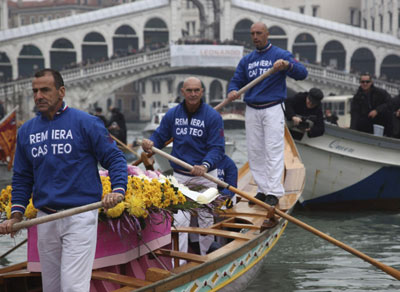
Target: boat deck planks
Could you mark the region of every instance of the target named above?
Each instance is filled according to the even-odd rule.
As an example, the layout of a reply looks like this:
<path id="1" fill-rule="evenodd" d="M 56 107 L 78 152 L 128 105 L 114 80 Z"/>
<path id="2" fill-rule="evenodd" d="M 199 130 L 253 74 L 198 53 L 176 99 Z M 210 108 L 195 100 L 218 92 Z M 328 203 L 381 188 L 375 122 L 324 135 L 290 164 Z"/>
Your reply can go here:
<path id="1" fill-rule="evenodd" d="M 152 282 L 147 281 L 136 278 L 129 276 L 114 273 L 110 272 L 96 270 L 92 272 L 92 279 L 98 280 L 102 280 L 111 282 L 119 284 L 136 288 L 143 287 L 148 285 L 152 283 Z"/>
<path id="2" fill-rule="evenodd" d="M 208 259 L 208 257 L 191 253 L 177 251 L 166 249 L 159 249 L 155 251 L 155 254 L 161 256 L 165 256 L 179 259 L 186 260 L 191 262 L 202 263 L 206 262 Z"/>

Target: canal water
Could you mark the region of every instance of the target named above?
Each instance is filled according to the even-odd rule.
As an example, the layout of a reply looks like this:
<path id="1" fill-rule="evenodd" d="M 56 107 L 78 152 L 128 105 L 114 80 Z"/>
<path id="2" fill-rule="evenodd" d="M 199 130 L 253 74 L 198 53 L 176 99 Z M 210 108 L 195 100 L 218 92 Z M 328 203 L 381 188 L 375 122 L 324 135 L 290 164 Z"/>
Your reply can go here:
<path id="1" fill-rule="evenodd" d="M 266 291 L 273 292 L 290 292 L 301 291 L 330 292 L 346 291 L 348 292 L 379 291 L 391 292 L 400 291 L 400 282 L 368 263 L 290 222 L 284 233 L 279 241 L 267 256 L 265 263 L 256 278 L 250 282 L 246 292 Z M 327 212 L 307 211 L 297 206 L 292 215 L 296 218 L 310 225 L 382 263 L 400 270 L 400 212 Z M 226 130 L 225 135 L 235 141 L 235 149 L 232 158 L 240 168 L 247 160 L 244 130 Z M 15 240 L 7 236 L 0 236 L 0 255 L 8 250 L 26 238 L 26 232 L 22 232 Z M 11 253 L 7 258 L 10 264 L 16 263 L 26 260 L 26 245 Z M 141 138 L 144 124 L 130 124 L 128 134 L 128 142 L 132 142 L 136 138 Z"/>

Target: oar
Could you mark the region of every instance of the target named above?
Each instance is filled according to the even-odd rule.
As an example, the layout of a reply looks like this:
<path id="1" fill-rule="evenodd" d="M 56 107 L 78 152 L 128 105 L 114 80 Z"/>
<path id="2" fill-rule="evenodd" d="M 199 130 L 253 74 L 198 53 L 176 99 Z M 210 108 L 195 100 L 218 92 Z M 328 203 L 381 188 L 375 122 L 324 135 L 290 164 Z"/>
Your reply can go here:
<path id="1" fill-rule="evenodd" d="M 272 74 L 276 72 L 276 70 L 272 67 L 269 69 L 261 75 L 243 87 L 238 91 L 238 95 L 241 95 L 252 87 L 260 82 Z M 233 101 L 227 98 L 213 108 L 218 111 L 219 110 L 229 103 Z M 142 158 L 140 158 L 137 160 L 131 164 L 136 166 L 142 163 Z M 172 138 L 166 142 L 164 146 L 164 147 L 170 144 L 173 140 Z M 149 159 L 154 153 L 150 153 L 146 155 Z"/>
<path id="2" fill-rule="evenodd" d="M 137 157 L 139 157 L 138 153 L 129 147 L 123 142 L 110 133 L 109 134 L 112 139 L 113 139 L 124 148 L 132 153 Z"/>
<path id="3" fill-rule="evenodd" d="M 269 76 L 276 72 L 277 71 L 273 68 L 275 67 L 272 67 L 269 69 L 261 75 L 256 78 L 243 87 L 238 91 L 238 95 L 241 95 L 249 89 L 263 80 Z M 218 111 L 219 110 L 227 104 L 233 101 L 227 98 L 213 108 Z"/>
<path id="4" fill-rule="evenodd" d="M 27 239 L 24 239 L 24 240 L 20 242 L 20 243 L 13 247 L 9 250 L 0 256 L 0 260 L 4 258 L 12 252 L 17 249 L 21 246 L 27 242 Z"/>
<path id="5" fill-rule="evenodd" d="M 16 223 L 13 224 L 12 229 L 13 232 L 17 231 L 21 229 L 30 227 L 36 225 L 49 222 L 55 220 L 74 215 L 88 211 L 94 210 L 102 207 L 102 201 L 82 206 L 69 209 L 52 214 L 29 220 Z"/>
<path id="6" fill-rule="evenodd" d="M 395 269 L 380 262 L 349 246 L 320 231 L 309 225 L 278 209 L 274 208 L 269 205 L 238 189 L 233 187 L 226 183 L 206 173 L 203 176 L 211 181 L 216 182 L 220 187 L 226 188 L 235 193 L 269 210 L 274 210 L 276 214 L 280 216 L 310 232 L 322 238 L 347 251 L 380 269 L 400 281 L 400 271 Z M 154 147 L 151 148 L 153 152 L 160 155 L 177 164 L 189 170 L 193 170 L 193 166 L 177 158 Z"/>

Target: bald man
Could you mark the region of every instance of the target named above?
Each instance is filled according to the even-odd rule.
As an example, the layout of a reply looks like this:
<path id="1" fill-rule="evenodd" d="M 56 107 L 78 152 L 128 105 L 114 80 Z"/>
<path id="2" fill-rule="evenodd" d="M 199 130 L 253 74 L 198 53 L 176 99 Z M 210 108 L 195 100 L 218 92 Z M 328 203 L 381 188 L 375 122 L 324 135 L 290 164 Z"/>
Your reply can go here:
<path id="1" fill-rule="evenodd" d="M 246 107 L 245 121 L 246 125 L 246 137 L 249 165 L 258 188 L 257 198 L 272 206 L 277 205 L 280 197 L 284 195 L 285 191 L 282 184 L 282 176 L 284 168 L 284 127 L 285 123 L 282 105 L 287 96 L 286 75 L 296 80 L 302 80 L 306 78 L 308 73 L 305 67 L 294 59 L 291 53 L 273 45 L 268 41 L 269 33 L 267 26 L 263 23 L 257 22 L 252 25 L 250 30 L 252 41 L 257 49 L 242 58 L 228 87 L 228 99 L 232 101 L 241 97 L 237 91 L 273 67 L 276 72 L 248 90 L 245 95 L 244 100 Z"/>
<path id="2" fill-rule="evenodd" d="M 224 155 L 224 147 L 225 143 L 222 118 L 219 113 L 210 106 L 202 102 L 203 90 L 201 81 L 195 77 L 188 77 L 184 82 L 181 91 L 184 97 L 184 101 L 168 111 L 161 121 L 160 125 L 149 139 L 144 139 L 142 143 L 143 151 L 150 152 L 153 145 L 157 148 L 162 148 L 165 143 L 171 138 L 173 138 L 173 147 L 171 155 L 192 165 L 193 169 L 189 171 L 174 162 L 170 162 L 174 172 L 174 176 L 179 183 L 189 186 L 187 187 L 196 186 L 217 187 L 216 184 L 202 177 L 205 172 L 217 178 L 217 163 L 221 160 Z M 198 223 L 199 227 L 207 227 L 213 224 L 213 218 L 212 214 L 199 211 L 198 218 Z M 205 255 L 215 237 L 210 236 L 199 236 L 200 254 Z M 189 226 L 190 220 L 190 214 L 179 211 L 174 217 L 176 226 Z M 179 234 L 179 239 L 180 251 L 188 252 L 188 234 Z"/>

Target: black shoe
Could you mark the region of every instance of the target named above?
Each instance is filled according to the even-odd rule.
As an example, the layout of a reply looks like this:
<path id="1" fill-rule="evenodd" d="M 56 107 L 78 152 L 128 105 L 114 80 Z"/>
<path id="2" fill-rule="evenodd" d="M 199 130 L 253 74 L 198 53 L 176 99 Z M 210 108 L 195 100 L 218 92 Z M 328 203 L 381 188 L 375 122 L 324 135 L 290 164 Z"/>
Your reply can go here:
<path id="1" fill-rule="evenodd" d="M 279 203 L 279 199 L 274 195 L 269 194 L 269 195 L 266 196 L 264 202 L 269 205 L 271 206 L 275 206 Z"/>
<path id="2" fill-rule="evenodd" d="M 265 198 L 266 200 L 266 195 L 264 193 L 258 192 L 255 197 L 257 199 L 263 202 L 264 202 Z M 251 205 L 255 205 L 255 203 L 251 201 L 249 201 L 248 204 Z"/>

